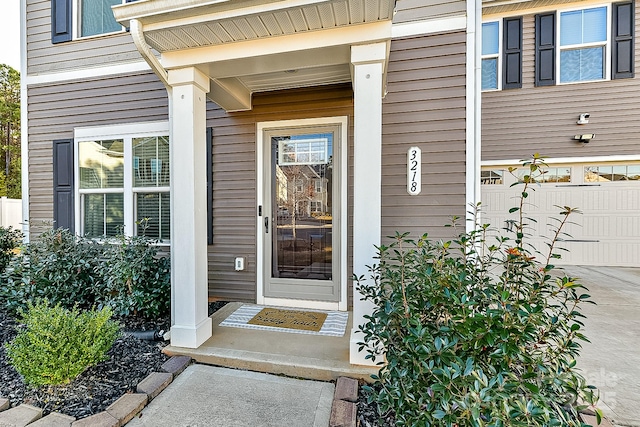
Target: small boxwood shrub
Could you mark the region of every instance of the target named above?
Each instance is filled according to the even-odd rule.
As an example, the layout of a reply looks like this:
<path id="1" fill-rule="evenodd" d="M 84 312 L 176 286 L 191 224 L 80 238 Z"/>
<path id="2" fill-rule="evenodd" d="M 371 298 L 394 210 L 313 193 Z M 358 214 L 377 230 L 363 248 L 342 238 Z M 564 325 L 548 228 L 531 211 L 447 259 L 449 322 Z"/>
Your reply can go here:
<path id="1" fill-rule="evenodd" d="M 5 347 L 9 361 L 23 377 L 27 384 L 35 386 L 63 384 L 75 378 L 88 367 L 106 359 L 106 354 L 117 338 L 119 327 L 116 323 L 110 320 L 112 314 L 110 309 L 80 311 L 76 308 L 69 310 L 58 304 L 52 307 L 45 299 L 33 305 L 29 302 L 27 311 L 20 310 L 25 328 Z"/>
<path id="2" fill-rule="evenodd" d="M 363 337 L 360 345 L 381 368 L 374 387 L 368 388 L 370 402 L 376 402 L 381 415 L 393 414 L 397 426 L 580 426 L 577 415 L 579 398 L 593 405 L 597 399 L 593 390 L 576 369 L 576 361 L 584 336 L 580 305 L 590 300 L 585 288 L 576 279 L 556 273 L 552 260 L 560 257 L 556 243 L 569 218 L 576 210 L 567 207 L 563 208 L 546 256 L 531 250 L 527 242 L 527 219 L 523 212 L 536 175 L 541 173 L 541 158 L 536 157 L 524 165 L 530 168 L 524 180 L 520 204 L 510 211 L 518 216 L 514 233 L 491 233 L 489 226 L 477 224 L 476 230 L 448 241 L 434 241 L 425 235 L 416 240 L 398 232 L 389 245 L 379 246 L 379 264 L 370 267 L 371 279 L 357 278 L 359 290 L 366 301 L 374 303 L 374 311 L 360 327 Z"/>

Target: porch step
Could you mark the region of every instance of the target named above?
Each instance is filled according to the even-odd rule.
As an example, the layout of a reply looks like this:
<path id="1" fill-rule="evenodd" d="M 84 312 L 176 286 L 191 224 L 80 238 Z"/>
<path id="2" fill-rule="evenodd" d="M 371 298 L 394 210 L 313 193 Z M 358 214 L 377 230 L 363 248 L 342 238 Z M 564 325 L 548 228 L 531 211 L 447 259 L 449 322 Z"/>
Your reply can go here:
<path id="1" fill-rule="evenodd" d="M 241 303 L 230 303 L 212 315 L 213 333 L 212 337 L 197 349 L 192 349 L 170 346 L 165 347 L 164 352 L 170 356 L 181 355 L 188 356 L 199 363 L 266 373 L 286 375 L 292 377 L 325 381 L 337 380 L 341 376 L 372 382 L 371 375 L 377 373 L 377 368 L 349 364 L 349 335 L 351 324 L 351 318 L 344 337 L 334 337 L 254 330 L 219 326 L 219 323 L 240 307 Z"/>

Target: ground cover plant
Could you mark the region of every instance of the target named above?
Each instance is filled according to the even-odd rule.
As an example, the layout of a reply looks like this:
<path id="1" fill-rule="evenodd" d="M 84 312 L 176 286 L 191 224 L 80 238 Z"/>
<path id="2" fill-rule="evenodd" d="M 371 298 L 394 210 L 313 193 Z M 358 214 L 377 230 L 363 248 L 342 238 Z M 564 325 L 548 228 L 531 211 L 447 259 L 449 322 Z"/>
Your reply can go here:
<path id="1" fill-rule="evenodd" d="M 112 311 L 107 307 L 99 310 L 80 311 L 76 308 L 69 310 L 58 304 L 52 307 L 46 299 L 33 304 L 29 303 L 26 311 L 21 311 L 21 320 L 24 325 L 12 342 L 6 345 L 7 356 L 10 362 L 22 376 L 27 384 L 36 386 L 65 384 L 69 382 L 88 368 L 106 359 L 106 353 L 111 348 L 119 334 L 119 325 L 111 320 Z"/>
<path id="2" fill-rule="evenodd" d="M 563 206 L 545 254 L 528 245 L 527 236 L 531 220 L 526 218 L 527 199 L 544 169 L 543 159 L 537 155 L 523 164 L 528 170 L 523 178 L 520 202 L 510 212 L 516 216 L 514 231 L 496 230 L 478 222 L 478 207 L 474 208 L 475 230 L 448 241 L 433 241 L 426 235 L 412 240 L 407 234 L 397 233 L 390 244 L 379 246 L 379 263 L 370 267 L 371 278 L 356 278 L 362 297 L 374 304 L 374 312 L 360 328 L 364 336 L 360 344 L 381 367 L 374 386 L 366 387 L 369 402 L 377 405 L 379 414 L 387 419 L 392 418 L 396 426 L 582 426 L 577 415 L 581 400 L 593 406 L 598 396 L 576 369 L 576 361 L 584 336 L 580 305 L 591 301 L 586 288 L 573 278 L 557 274 L 553 261 L 561 256 L 557 244 L 565 226 L 578 210 Z"/>

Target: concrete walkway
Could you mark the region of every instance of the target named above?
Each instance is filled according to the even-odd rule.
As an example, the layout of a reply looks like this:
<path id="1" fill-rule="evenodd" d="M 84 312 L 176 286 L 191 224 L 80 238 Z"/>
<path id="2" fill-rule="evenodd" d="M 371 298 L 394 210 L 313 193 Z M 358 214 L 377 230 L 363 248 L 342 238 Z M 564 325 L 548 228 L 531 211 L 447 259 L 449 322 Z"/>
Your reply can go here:
<path id="1" fill-rule="evenodd" d="M 294 379 L 259 373 L 195 364 L 190 366 L 181 374 L 135 418 L 126 425 L 130 427 L 146 426 L 151 427 L 201 427 L 210 426 L 239 427 L 328 427 L 335 385 L 331 383 Z"/>
<path id="2" fill-rule="evenodd" d="M 591 342 L 584 344 L 578 364 L 589 384 L 596 386 L 600 391 L 600 407 L 608 418 L 617 426 L 640 426 L 640 268 L 602 267 L 572 267 L 563 267 L 568 275 L 580 278 L 582 283 L 589 288 L 589 293 L 597 305 L 586 304 L 582 311 L 587 317 L 585 323 L 587 336 Z"/>

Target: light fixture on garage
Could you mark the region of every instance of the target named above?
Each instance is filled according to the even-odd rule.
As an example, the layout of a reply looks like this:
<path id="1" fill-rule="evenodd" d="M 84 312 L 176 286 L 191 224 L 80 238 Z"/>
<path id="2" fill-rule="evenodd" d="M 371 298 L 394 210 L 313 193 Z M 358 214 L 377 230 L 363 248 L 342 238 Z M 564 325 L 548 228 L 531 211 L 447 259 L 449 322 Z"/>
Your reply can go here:
<path id="1" fill-rule="evenodd" d="M 576 140 L 583 143 L 589 143 L 590 141 L 591 140 L 595 138 L 595 134 L 580 134 L 574 136 L 574 140 Z"/>
<path id="2" fill-rule="evenodd" d="M 581 125 L 590 123 L 589 122 L 590 114 L 588 113 L 583 113 L 579 115 L 579 119 L 577 122 L 577 124 Z"/>

